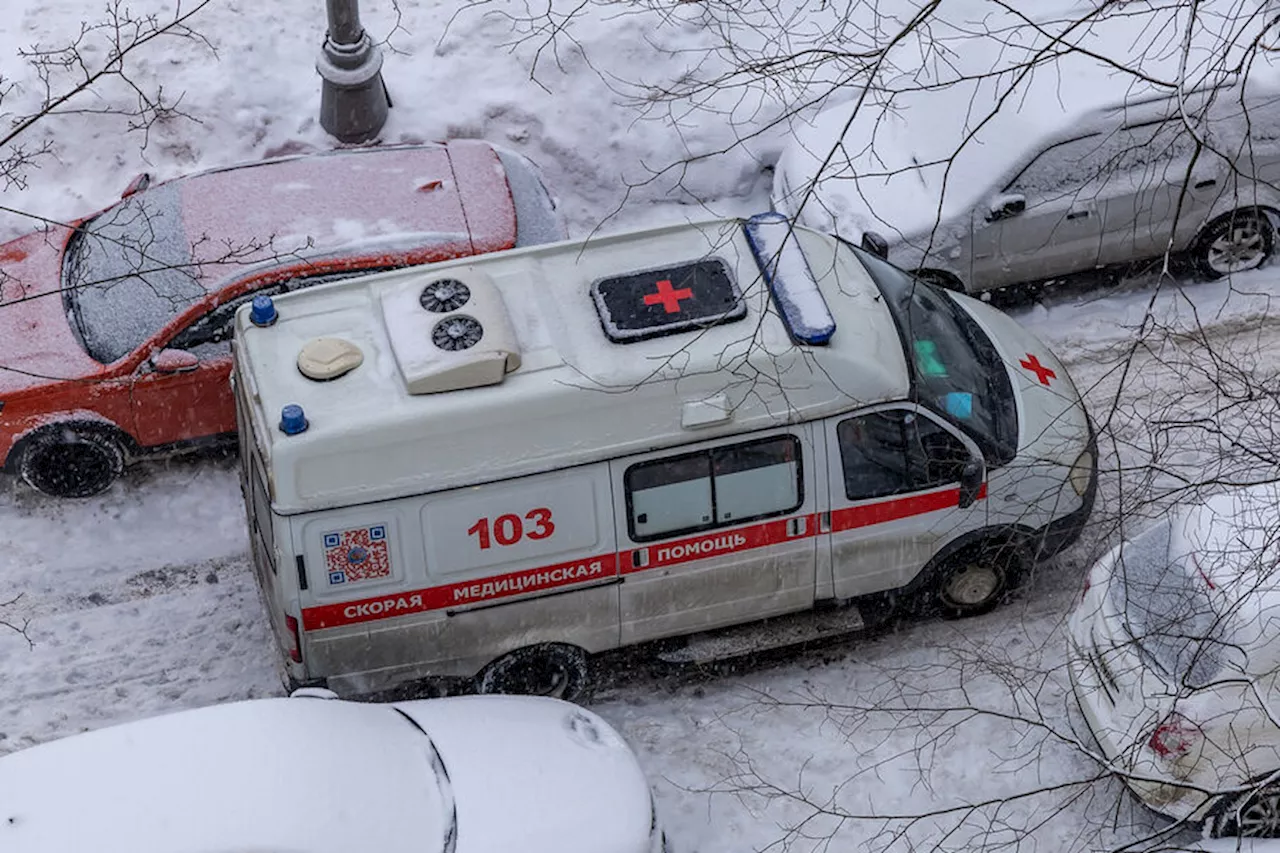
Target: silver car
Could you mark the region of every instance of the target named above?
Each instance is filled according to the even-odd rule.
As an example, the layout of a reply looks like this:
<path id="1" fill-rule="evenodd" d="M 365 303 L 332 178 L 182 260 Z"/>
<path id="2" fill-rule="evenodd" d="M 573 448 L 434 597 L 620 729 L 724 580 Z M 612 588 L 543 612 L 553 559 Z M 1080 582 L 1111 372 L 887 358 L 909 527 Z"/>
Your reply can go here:
<path id="1" fill-rule="evenodd" d="M 893 263 L 951 288 L 976 292 L 1160 257 L 1167 252 L 1188 253 L 1202 275 L 1213 278 L 1257 268 L 1270 257 L 1275 239 L 1271 214 L 1280 208 L 1280 77 L 1260 55 L 1251 62 L 1247 76 L 1187 74 L 1187 79 L 1212 81 L 1174 97 L 1171 89 L 1137 82 L 1132 75 L 1082 53 L 1068 54 L 1027 74 L 1014 62 L 1005 73 L 974 76 L 964 69 L 997 67 L 988 45 L 978 44 L 964 66 L 949 70 L 950 77 L 931 81 L 917 74 L 899 86 L 879 89 L 827 110 L 797 130 L 776 167 L 773 192 L 776 209 L 856 243 L 869 231 L 885 237 Z"/>

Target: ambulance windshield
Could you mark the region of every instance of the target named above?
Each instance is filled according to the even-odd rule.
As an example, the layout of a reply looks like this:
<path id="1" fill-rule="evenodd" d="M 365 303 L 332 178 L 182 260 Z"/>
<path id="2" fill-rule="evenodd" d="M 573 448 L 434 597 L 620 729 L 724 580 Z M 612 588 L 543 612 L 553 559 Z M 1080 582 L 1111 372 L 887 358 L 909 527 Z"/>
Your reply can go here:
<path id="1" fill-rule="evenodd" d="M 1012 385 L 996 348 L 974 321 L 948 294 L 919 280 L 875 256 L 849 245 L 882 293 L 902 337 L 913 378 L 913 394 L 917 402 L 938 412 L 972 437 L 992 465 L 1003 465 L 1015 457 L 1017 445 L 1017 420 Z"/>

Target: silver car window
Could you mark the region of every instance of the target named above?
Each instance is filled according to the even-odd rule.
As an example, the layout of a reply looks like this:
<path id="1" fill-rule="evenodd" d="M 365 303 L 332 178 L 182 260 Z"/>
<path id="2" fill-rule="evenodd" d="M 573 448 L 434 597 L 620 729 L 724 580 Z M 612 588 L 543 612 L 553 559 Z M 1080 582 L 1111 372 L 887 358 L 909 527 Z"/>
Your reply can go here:
<path id="1" fill-rule="evenodd" d="M 1004 188 L 1005 193 L 1022 193 L 1028 196 L 1039 198 L 1085 182 L 1091 174 L 1096 175 L 1101 169 L 1103 159 L 1101 155 L 1102 134 L 1092 134 L 1057 143 L 1043 150 L 1024 167 Z"/>

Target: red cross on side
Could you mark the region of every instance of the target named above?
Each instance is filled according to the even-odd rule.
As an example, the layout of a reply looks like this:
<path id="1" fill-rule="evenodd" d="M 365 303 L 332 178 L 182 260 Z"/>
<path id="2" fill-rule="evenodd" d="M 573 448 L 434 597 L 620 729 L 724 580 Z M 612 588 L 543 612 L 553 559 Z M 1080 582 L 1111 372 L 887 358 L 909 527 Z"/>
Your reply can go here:
<path id="1" fill-rule="evenodd" d="M 657 289 L 656 293 L 644 295 L 644 305 L 662 304 L 666 313 L 678 313 L 680 309 L 679 300 L 694 297 L 690 288 L 674 289 L 670 280 L 661 280 L 656 283 Z"/>
<path id="2" fill-rule="evenodd" d="M 1020 366 L 1029 371 L 1035 373 L 1040 383 L 1047 386 L 1050 385 L 1050 380 L 1056 378 L 1056 373 L 1051 369 L 1041 364 L 1036 355 L 1028 353 L 1026 359 L 1020 361 Z"/>

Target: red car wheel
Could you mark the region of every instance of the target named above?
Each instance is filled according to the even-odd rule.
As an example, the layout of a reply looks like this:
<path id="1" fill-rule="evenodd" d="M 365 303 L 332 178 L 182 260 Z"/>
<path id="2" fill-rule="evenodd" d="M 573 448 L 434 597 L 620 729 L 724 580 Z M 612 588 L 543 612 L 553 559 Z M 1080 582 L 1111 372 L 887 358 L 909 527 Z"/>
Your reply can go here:
<path id="1" fill-rule="evenodd" d="M 88 497 L 106 490 L 123 470 L 124 454 L 118 442 L 103 430 L 66 426 L 59 426 L 46 429 L 30 439 L 23 449 L 18 470 L 24 480 L 32 487 L 46 494 L 57 497 Z"/>

